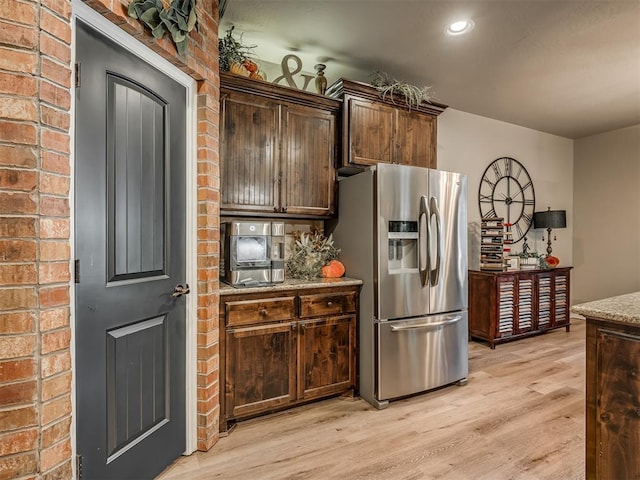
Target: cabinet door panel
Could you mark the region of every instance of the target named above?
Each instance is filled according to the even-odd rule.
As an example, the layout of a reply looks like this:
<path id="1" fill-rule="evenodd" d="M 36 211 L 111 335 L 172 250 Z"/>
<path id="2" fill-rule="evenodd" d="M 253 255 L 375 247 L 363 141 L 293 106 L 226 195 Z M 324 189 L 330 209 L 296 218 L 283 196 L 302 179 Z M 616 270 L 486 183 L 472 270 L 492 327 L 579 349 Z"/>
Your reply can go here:
<path id="1" fill-rule="evenodd" d="M 552 286 L 552 279 L 550 274 L 542 274 L 537 276 L 538 297 L 537 306 L 538 318 L 537 329 L 545 329 L 553 327 L 552 308 L 553 297 Z"/>
<path id="2" fill-rule="evenodd" d="M 299 346 L 301 354 L 300 364 L 299 395 L 300 399 L 309 399 L 333 393 L 338 393 L 355 385 L 355 351 L 356 319 L 355 315 L 346 317 L 332 318 L 300 322 Z"/>
<path id="3" fill-rule="evenodd" d="M 334 114 L 311 108 L 291 105 L 284 109 L 283 145 L 282 158 L 282 208 L 285 213 L 294 214 L 329 215 L 335 212 L 335 188 L 336 176 L 335 172 L 336 152 L 336 118 Z"/>
<path id="4" fill-rule="evenodd" d="M 436 159 L 436 118 L 423 114 L 398 108 L 397 143 L 397 153 L 396 162 L 400 164 L 431 168 L 436 168 L 437 164 Z"/>
<path id="5" fill-rule="evenodd" d="M 534 299 L 535 277 L 532 276 L 520 275 L 518 279 L 518 302 L 517 306 L 518 312 L 518 333 L 525 333 L 531 331 L 533 327 L 534 317 L 534 313 L 533 309 L 534 305 Z"/>
<path id="6" fill-rule="evenodd" d="M 388 105 L 364 100 L 350 99 L 349 104 L 349 160 L 351 164 L 366 165 L 373 165 L 379 163 L 393 163 L 395 158 L 395 147 L 394 143 L 396 118 L 396 110 Z"/>
<path id="7" fill-rule="evenodd" d="M 227 419 L 236 418 L 251 415 L 294 402 L 296 398 L 296 335 L 295 321 L 281 324 L 227 330 L 226 361 L 226 401 Z"/>
<path id="8" fill-rule="evenodd" d="M 554 274 L 554 290 L 555 294 L 554 296 L 555 302 L 554 319 L 556 325 L 563 325 L 569 323 L 570 317 L 568 297 L 569 297 L 569 278 L 567 274 L 561 273 Z"/>
<path id="9" fill-rule="evenodd" d="M 602 329 L 598 331 L 597 338 L 596 416 L 597 422 L 595 445 L 597 449 L 596 456 L 597 461 L 595 478 L 603 479 L 640 479 L 640 417 L 638 413 L 640 408 L 640 336 Z"/>
<path id="10" fill-rule="evenodd" d="M 497 332 L 495 332 L 495 337 L 498 338 L 511 336 L 516 333 L 515 310 L 514 306 L 517 299 L 517 277 L 501 277 L 497 283 L 498 293 L 497 295 L 498 299 Z"/>
<path id="11" fill-rule="evenodd" d="M 259 97 L 235 92 L 222 92 L 221 99 L 220 151 L 221 179 L 221 210 L 265 212 L 272 213 L 279 203 L 277 187 L 278 176 L 277 172 L 279 108 L 275 103 Z"/>

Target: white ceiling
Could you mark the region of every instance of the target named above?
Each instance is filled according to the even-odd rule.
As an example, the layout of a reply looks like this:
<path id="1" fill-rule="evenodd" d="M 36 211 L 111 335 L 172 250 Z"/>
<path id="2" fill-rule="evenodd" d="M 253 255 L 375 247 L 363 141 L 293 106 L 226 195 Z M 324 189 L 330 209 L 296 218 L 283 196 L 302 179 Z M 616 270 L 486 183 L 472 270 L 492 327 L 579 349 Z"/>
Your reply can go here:
<path id="1" fill-rule="evenodd" d="M 256 44 L 255 53 L 264 60 L 279 63 L 285 54 L 294 53 L 302 59 L 305 66 L 321 62 L 327 64 L 326 75 L 330 82 L 341 77 L 370 82 L 373 71 L 381 70 L 400 80 L 420 86 L 431 86 L 436 100 L 459 110 L 570 138 L 579 138 L 640 123 L 640 0 L 584 1 L 580 0 L 307 0 L 227 0 L 220 27 L 220 36 L 233 24 L 245 44 Z M 476 28 L 466 36 L 451 37 L 444 34 L 445 25 L 461 18 L 472 18 Z"/>

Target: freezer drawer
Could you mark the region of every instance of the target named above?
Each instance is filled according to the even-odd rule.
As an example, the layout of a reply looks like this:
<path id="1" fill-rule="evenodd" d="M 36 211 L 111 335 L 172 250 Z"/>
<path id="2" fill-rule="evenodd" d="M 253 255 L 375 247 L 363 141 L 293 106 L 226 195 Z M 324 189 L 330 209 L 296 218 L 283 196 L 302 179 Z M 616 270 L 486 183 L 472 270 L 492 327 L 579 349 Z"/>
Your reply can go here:
<path id="1" fill-rule="evenodd" d="M 378 355 L 377 360 L 377 400 L 381 401 L 417 393 L 452 383 L 468 377 L 468 320 L 466 310 L 455 313 L 416 318 L 409 320 L 401 320 L 376 322 Z"/>

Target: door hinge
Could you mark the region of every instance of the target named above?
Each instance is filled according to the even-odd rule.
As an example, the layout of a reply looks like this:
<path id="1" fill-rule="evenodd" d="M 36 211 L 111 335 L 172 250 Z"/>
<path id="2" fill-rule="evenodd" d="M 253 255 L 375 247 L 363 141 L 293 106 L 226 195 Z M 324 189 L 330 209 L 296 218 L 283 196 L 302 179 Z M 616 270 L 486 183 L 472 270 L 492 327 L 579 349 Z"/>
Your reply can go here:
<path id="1" fill-rule="evenodd" d="M 80 282 L 80 261 L 79 259 L 75 259 L 74 264 L 74 282 L 77 284 L 81 283 Z"/>
<path id="2" fill-rule="evenodd" d="M 82 467 L 82 455 L 76 455 L 76 479 L 81 480 L 83 476 Z"/>
<path id="3" fill-rule="evenodd" d="M 74 75 L 75 77 L 75 88 L 80 88 L 81 84 L 80 76 L 81 64 L 79 63 L 75 63 Z"/>

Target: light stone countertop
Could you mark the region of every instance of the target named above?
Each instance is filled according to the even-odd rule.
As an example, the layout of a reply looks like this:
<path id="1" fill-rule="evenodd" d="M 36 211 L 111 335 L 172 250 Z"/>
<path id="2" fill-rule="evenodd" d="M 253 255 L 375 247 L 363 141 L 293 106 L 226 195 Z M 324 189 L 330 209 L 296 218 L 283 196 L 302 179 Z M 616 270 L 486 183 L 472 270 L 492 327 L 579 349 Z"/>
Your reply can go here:
<path id="1" fill-rule="evenodd" d="M 282 283 L 261 286 L 239 287 L 234 287 L 222 282 L 220 284 L 220 295 L 244 294 L 248 293 L 267 292 L 281 291 L 288 290 L 292 288 L 301 289 L 309 288 L 336 287 L 358 285 L 363 284 L 362 280 L 346 277 L 338 278 L 320 278 L 316 280 L 309 280 L 287 279 Z"/>
<path id="2" fill-rule="evenodd" d="M 619 323 L 632 324 L 636 324 L 640 325 L 640 291 L 632 293 L 576 305 L 571 308 L 572 312 L 577 313 L 584 316 L 611 321 Z"/>

